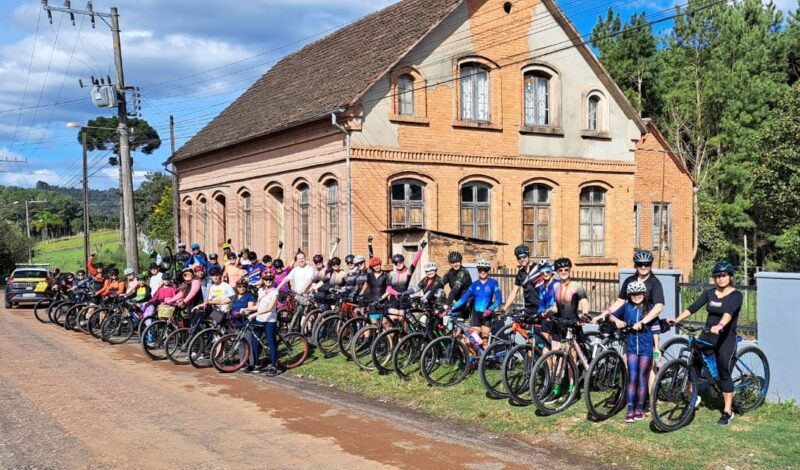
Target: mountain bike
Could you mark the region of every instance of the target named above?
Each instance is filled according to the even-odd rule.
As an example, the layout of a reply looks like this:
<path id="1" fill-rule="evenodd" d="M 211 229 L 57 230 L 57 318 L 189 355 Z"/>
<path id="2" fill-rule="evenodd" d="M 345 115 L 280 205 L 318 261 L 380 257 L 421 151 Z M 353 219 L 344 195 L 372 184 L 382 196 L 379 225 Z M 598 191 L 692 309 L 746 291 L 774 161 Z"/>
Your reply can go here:
<path id="1" fill-rule="evenodd" d="M 401 338 L 393 349 L 391 358 L 393 371 L 403 380 L 407 380 L 413 375 L 420 372 L 420 357 L 425 346 L 432 341 L 446 334 L 446 329 L 442 321 L 442 317 L 444 310 L 441 305 L 431 305 L 426 313 L 426 321 L 422 330 L 408 334 Z"/>
<path id="2" fill-rule="evenodd" d="M 212 367 L 211 356 L 211 351 L 216 341 L 223 336 L 236 331 L 235 323 L 228 314 L 220 322 L 200 331 L 191 338 L 188 347 L 188 352 L 189 362 L 196 368 L 205 368 Z"/>
<path id="3" fill-rule="evenodd" d="M 680 351 L 679 356 L 660 368 L 651 395 L 652 422 L 661 431 L 670 432 L 682 428 L 692 419 L 700 385 L 710 385 L 717 393 L 721 394 L 718 369 L 712 350 L 716 345 L 695 335 L 699 332 L 710 332 L 704 328 L 684 326 L 680 327 L 688 333 L 687 340 L 688 345 Z M 738 413 L 746 413 L 758 407 L 764 402 L 769 386 L 770 377 L 769 364 L 764 353 L 754 345 L 748 345 L 737 350 L 731 373 L 734 384 L 734 393 L 733 406 Z M 741 338 L 737 336 L 737 341 L 741 343 Z"/>
<path id="4" fill-rule="evenodd" d="M 589 419 L 593 421 L 603 421 L 615 415 L 625 407 L 626 395 L 626 389 L 629 378 L 625 360 L 621 351 L 615 348 L 608 348 L 596 354 L 588 368 L 583 385 L 583 396 Z M 609 321 L 604 321 L 599 326 L 601 338 L 606 339 L 614 339 L 624 344 L 626 335 L 639 333 L 628 325 L 622 329 L 618 329 L 615 324 Z"/>
<path id="5" fill-rule="evenodd" d="M 257 359 L 256 363 L 267 359 L 273 354 L 277 354 L 277 361 L 280 368 L 285 369 L 290 369 L 298 367 L 305 361 L 309 352 L 309 344 L 306 338 L 299 333 L 293 332 L 285 333 L 279 330 L 277 336 L 277 351 L 271 351 L 266 340 L 257 330 L 254 320 L 249 320 L 243 327 L 235 333 L 226 334 L 218 339 L 214 344 L 211 350 L 211 361 L 213 365 L 219 372 L 226 373 L 236 372 L 245 366 L 252 352 L 252 348 L 246 336 L 249 332 L 257 340 L 261 347 L 261 353 Z"/>
<path id="6" fill-rule="evenodd" d="M 170 333 L 180 328 L 184 328 L 188 321 L 187 314 L 184 308 L 162 304 L 157 307 L 156 320 L 151 322 L 152 323 L 143 330 L 140 340 L 143 351 L 151 360 L 163 360 L 168 358 L 165 350 L 166 344 L 166 339 Z"/>
<path id="7" fill-rule="evenodd" d="M 394 349 L 405 336 L 424 330 L 434 311 L 429 302 L 419 299 L 410 299 L 402 302 L 400 307 L 403 311 L 403 319 L 398 326 L 385 329 L 378 335 L 372 343 L 370 350 L 371 364 L 381 375 L 393 371 L 393 357 Z"/>
<path id="8" fill-rule="evenodd" d="M 100 324 L 101 339 L 113 345 L 123 344 L 131 339 L 135 331 L 140 338 L 144 325 L 144 320 L 142 317 L 142 313 L 134 301 L 124 301 L 120 306 L 122 312 L 110 315 Z"/>
<path id="9" fill-rule="evenodd" d="M 531 330 L 530 334 L 519 320 L 524 317 L 517 317 L 511 326 L 515 339 L 499 366 L 498 375 L 501 381 L 500 385 L 494 389 L 494 398 L 508 398 L 513 405 L 528 406 L 533 402 L 527 397 L 529 390 L 529 379 L 532 367 L 550 343 L 547 331 L 541 322 L 542 318 L 540 313 L 529 319 L 531 323 Z"/>

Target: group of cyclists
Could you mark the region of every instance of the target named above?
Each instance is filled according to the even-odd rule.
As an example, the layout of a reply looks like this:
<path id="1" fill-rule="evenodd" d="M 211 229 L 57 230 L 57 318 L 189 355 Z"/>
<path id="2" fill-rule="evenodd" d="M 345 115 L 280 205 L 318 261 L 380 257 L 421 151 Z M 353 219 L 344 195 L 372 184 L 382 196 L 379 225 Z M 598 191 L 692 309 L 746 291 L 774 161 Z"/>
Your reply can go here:
<path id="1" fill-rule="evenodd" d="M 92 289 L 92 309 L 122 299 L 137 307 L 143 328 L 152 324 L 161 308 L 176 308 L 188 313 L 188 324 L 193 326 L 208 319 L 212 312 L 230 319 L 233 326 L 248 325 L 249 354 L 244 372 L 280 373 L 277 344 L 288 305 L 300 299 L 315 303 L 322 312 L 337 308 L 335 298 L 366 305 L 365 325 L 386 326 L 387 322 L 404 325 L 408 298 L 435 305 L 446 323 L 450 320 L 468 323 L 479 347 L 486 348 L 497 329 L 497 318 L 511 311 L 520 292 L 523 300 L 520 312 L 527 323 L 536 323 L 537 335 L 546 339 L 543 352 L 560 350 L 569 325 L 606 322 L 626 330 L 623 357 L 627 371 L 625 423 L 643 420 L 648 411 L 648 396 L 656 378 L 655 361 L 659 356 L 662 325 L 678 323 L 705 306 L 709 314 L 702 337 L 711 344 L 718 368 L 724 404 L 718 424 L 727 426 L 734 417 L 731 370 L 736 352 L 736 323 L 742 304 L 742 294 L 733 287 L 734 267 L 726 261 L 716 263 L 712 271 L 715 287 L 706 291 L 680 316 L 662 323 L 661 318 L 665 303 L 663 287 L 652 271 L 653 253 L 641 249 L 632 257 L 636 272 L 622 282 L 618 298 L 596 317 L 590 318 L 586 289 L 571 276 L 573 263 L 567 258 L 534 261 L 527 245 L 516 246 L 514 253 L 518 265 L 512 292 L 505 298 L 497 280 L 492 277 L 492 261 L 485 259 L 474 260 L 478 279 L 473 279 L 460 252 L 454 251 L 447 255 L 448 270 L 441 276 L 439 264 L 430 260 L 421 267 L 424 274 L 416 285 L 411 282 L 427 243 L 422 240 L 410 262 L 401 254 L 391 255 L 392 271 L 383 270 L 383 260 L 373 254 L 372 237 L 368 237 L 368 256 L 349 254 L 343 258 L 314 255 L 309 262 L 299 249 L 288 263 L 282 259 L 283 244 L 274 258 L 246 249 L 236 252 L 229 242 L 221 245 L 221 253 L 206 254 L 198 243 L 179 244 L 171 259 L 151 263 L 146 273 L 136 273 L 131 269 L 106 269 L 92 253 L 86 270 L 59 277 L 59 282 L 65 290 Z M 314 330 L 305 314 L 299 317 L 299 330 L 309 337 Z M 268 364 L 258 361 L 264 343 L 270 352 Z M 77 321 L 89 322 L 91 311 Z M 139 339 L 145 343 L 151 340 L 152 333 Z M 584 330 L 574 329 L 580 340 Z M 551 393 L 559 395 L 557 385 Z"/>

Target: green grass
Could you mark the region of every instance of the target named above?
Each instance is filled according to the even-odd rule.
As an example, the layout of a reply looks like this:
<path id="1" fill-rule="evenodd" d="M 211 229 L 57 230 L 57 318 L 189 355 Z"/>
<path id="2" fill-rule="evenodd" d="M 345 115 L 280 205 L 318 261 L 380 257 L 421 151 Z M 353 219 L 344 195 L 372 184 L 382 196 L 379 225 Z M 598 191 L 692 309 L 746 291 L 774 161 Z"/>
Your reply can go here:
<path id="1" fill-rule="evenodd" d="M 800 409 L 792 404 L 767 404 L 748 414 L 736 417 L 733 424 L 726 428 L 715 425 L 720 413 L 703 405 L 690 425 L 679 431 L 667 434 L 656 433 L 650 430 L 648 421 L 625 425 L 621 414 L 601 424 L 586 420 L 586 410 L 581 400 L 563 414 L 551 417 L 536 417 L 534 407 L 513 407 L 507 401 L 487 399 L 476 371 L 465 382 L 450 388 L 431 388 L 420 376 L 404 382 L 394 375 L 386 376 L 360 371 L 356 365 L 338 356 L 327 360 L 318 356 L 290 374 L 308 377 L 344 390 L 357 392 L 366 396 L 428 413 L 441 418 L 474 424 L 497 433 L 510 433 L 529 442 L 550 442 L 574 452 L 606 463 L 645 468 L 722 468 L 726 465 L 736 468 L 787 468 L 800 466 Z"/>
<path id="2" fill-rule="evenodd" d="M 38 243 L 34 249 L 33 263 L 48 263 L 52 269 L 57 267 L 66 272 L 83 268 L 83 236 L 76 236 Z M 90 253 L 95 252 L 99 261 L 108 266 L 114 265 L 119 268 L 124 268 L 124 250 L 117 230 L 103 230 L 90 233 Z M 149 259 L 144 254 L 140 252 L 140 267 Z"/>

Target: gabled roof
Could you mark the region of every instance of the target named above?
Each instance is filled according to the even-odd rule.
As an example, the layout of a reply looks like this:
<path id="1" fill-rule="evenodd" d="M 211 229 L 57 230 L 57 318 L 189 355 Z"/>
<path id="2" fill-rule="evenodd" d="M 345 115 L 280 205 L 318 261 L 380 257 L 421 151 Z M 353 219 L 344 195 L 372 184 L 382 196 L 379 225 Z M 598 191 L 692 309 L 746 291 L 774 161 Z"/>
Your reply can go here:
<path id="1" fill-rule="evenodd" d="M 179 161 L 324 117 L 337 107 L 349 104 L 396 62 L 422 38 L 445 18 L 463 0 L 404 0 L 354 22 L 282 59 L 243 94 L 185 144 L 169 160 Z"/>

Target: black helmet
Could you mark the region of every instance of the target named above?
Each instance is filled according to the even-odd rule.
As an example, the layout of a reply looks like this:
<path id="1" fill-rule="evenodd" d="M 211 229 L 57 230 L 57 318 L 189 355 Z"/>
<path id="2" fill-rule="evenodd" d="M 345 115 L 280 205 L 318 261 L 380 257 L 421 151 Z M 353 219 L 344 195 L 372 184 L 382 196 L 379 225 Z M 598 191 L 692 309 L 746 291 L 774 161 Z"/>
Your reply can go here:
<path id="1" fill-rule="evenodd" d="M 341 259 L 337 257 L 334 257 L 329 260 L 331 266 L 340 265 L 341 265 Z"/>
<path id="2" fill-rule="evenodd" d="M 248 255 L 247 259 L 252 262 L 255 261 L 257 261 L 258 258 L 256 252 L 252 251 L 248 253 Z"/>
<path id="3" fill-rule="evenodd" d="M 282 259 L 278 258 L 277 258 L 273 260 L 273 267 L 277 269 L 281 269 L 284 268 L 284 263 Z"/>
<path id="4" fill-rule="evenodd" d="M 572 268 L 572 263 L 570 259 L 568 258 L 558 258 L 554 263 L 554 268 L 557 270 L 563 268 Z"/>
<path id="5" fill-rule="evenodd" d="M 170 273 L 164 273 L 162 276 L 162 281 L 171 281 L 172 279 L 172 277 Z"/>
<path id="6" fill-rule="evenodd" d="M 78 270 L 77 270 L 75 274 L 78 275 L 84 275 L 86 274 L 85 270 L 80 269 Z"/>
<path id="7" fill-rule="evenodd" d="M 315 254 L 312 259 L 313 263 L 318 264 L 323 262 L 324 260 L 323 256 L 320 254 Z"/>
<path id="8" fill-rule="evenodd" d="M 405 260 L 404 256 L 401 254 L 396 254 L 392 256 L 392 260 L 393 264 L 404 262 Z"/>
<path id="9" fill-rule="evenodd" d="M 448 262 L 451 263 L 461 262 L 463 259 L 463 257 L 461 253 L 457 251 L 453 251 L 448 254 Z"/>
<path id="10" fill-rule="evenodd" d="M 222 271 L 221 269 L 217 267 L 214 267 L 209 270 L 209 275 L 212 276 L 220 276 L 222 275 Z"/>
<path id="11" fill-rule="evenodd" d="M 654 261 L 654 257 L 651 251 L 645 250 L 637 250 L 633 257 L 633 262 L 636 264 L 644 264 L 651 265 Z"/>
<path id="12" fill-rule="evenodd" d="M 154 269 L 158 269 L 159 267 L 160 266 L 156 263 L 150 263 L 149 268 L 147 269 L 151 270 Z"/>
<path id="13" fill-rule="evenodd" d="M 273 261 L 272 257 L 269 255 L 265 255 L 262 259 L 262 261 L 264 264 L 269 263 Z"/>
<path id="14" fill-rule="evenodd" d="M 119 275 L 119 270 L 116 268 L 112 268 L 108 270 L 109 275 Z"/>
<path id="15" fill-rule="evenodd" d="M 727 261 L 719 261 L 715 263 L 712 272 L 712 276 L 716 276 L 722 274 L 728 274 L 732 276 L 734 275 L 735 269 L 731 263 Z"/>
<path id="16" fill-rule="evenodd" d="M 349 254 L 345 256 L 345 263 L 348 264 L 353 264 L 354 258 L 355 258 L 353 254 Z"/>
<path id="17" fill-rule="evenodd" d="M 137 282 L 139 280 L 144 281 L 148 278 L 146 276 L 142 274 L 138 274 L 136 277 Z"/>
<path id="18" fill-rule="evenodd" d="M 525 245 L 519 245 L 514 249 L 514 253 L 515 257 L 519 259 L 521 257 L 528 257 L 530 256 L 530 252 L 529 248 Z"/>

